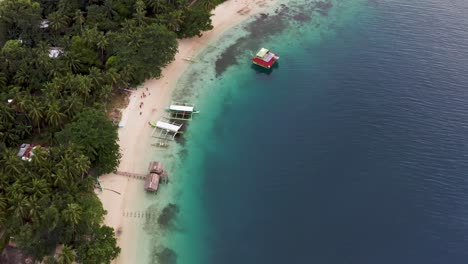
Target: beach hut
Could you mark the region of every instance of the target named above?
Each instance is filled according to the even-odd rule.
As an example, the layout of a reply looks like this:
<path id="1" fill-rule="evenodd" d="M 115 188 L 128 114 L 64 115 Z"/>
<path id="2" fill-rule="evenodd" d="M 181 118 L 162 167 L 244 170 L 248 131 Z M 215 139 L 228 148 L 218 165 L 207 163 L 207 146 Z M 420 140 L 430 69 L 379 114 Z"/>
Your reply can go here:
<path id="1" fill-rule="evenodd" d="M 157 161 L 152 161 L 151 163 L 150 161 L 149 168 L 149 172 L 152 173 L 160 174 L 163 173 L 163 166 L 161 162 Z"/>
<path id="2" fill-rule="evenodd" d="M 145 190 L 149 192 L 154 192 L 158 190 L 160 175 L 155 173 L 150 173 L 146 176 L 145 185 Z"/>
<path id="3" fill-rule="evenodd" d="M 167 106 L 166 111 L 170 113 L 170 119 L 181 120 L 192 120 L 192 115 L 200 112 L 195 110 L 195 106 L 194 104 L 180 103 L 173 103 L 168 108 Z"/>

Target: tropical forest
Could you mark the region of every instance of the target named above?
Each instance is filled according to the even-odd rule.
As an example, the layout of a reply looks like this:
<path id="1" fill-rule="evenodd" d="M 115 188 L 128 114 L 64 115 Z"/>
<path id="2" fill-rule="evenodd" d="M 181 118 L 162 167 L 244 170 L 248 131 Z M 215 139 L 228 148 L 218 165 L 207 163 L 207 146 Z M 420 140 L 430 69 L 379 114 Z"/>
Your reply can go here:
<path id="1" fill-rule="evenodd" d="M 146 79 L 159 77 L 163 67 L 172 61 L 177 51 L 177 39 L 200 36 L 203 32 L 212 28 L 210 11 L 221 0 L 0 0 L 0 253 L 7 243 L 14 243 L 18 249 L 32 260 L 47 263 L 109 263 L 118 256 L 120 250 L 117 245 L 114 230 L 102 223 L 106 213 L 94 191 L 99 176 L 116 170 L 120 159 L 116 121 L 109 118 L 109 112 L 116 97 L 121 91 L 131 89 L 143 83 Z M 21 157 L 18 153 L 23 143 L 32 144 L 34 153 L 27 158 Z M 62 249 L 56 254 L 57 247 Z"/>

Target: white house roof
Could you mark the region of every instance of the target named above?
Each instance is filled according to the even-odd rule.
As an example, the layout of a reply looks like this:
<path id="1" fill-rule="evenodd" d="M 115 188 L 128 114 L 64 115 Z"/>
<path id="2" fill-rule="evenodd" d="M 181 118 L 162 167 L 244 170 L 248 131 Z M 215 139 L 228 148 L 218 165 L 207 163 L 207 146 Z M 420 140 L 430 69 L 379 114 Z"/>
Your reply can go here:
<path id="1" fill-rule="evenodd" d="M 49 57 L 51 58 L 55 58 L 59 57 L 62 53 L 62 48 L 53 47 L 49 49 Z"/>
<path id="2" fill-rule="evenodd" d="M 49 26 L 49 22 L 46 18 L 45 20 L 42 20 L 40 27 L 41 28 L 48 28 Z"/>

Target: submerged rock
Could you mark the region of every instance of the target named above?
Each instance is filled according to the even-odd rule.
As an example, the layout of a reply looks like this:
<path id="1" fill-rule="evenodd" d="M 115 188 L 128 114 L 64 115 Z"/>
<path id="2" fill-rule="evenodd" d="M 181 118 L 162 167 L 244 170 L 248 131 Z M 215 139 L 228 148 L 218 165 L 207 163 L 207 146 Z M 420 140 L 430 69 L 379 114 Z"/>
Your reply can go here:
<path id="1" fill-rule="evenodd" d="M 177 262 L 177 255 L 175 251 L 169 248 L 164 248 L 161 252 L 157 253 L 157 257 L 158 263 L 167 264 L 176 264 Z"/>
<path id="2" fill-rule="evenodd" d="M 158 218 L 158 224 L 163 227 L 168 227 L 176 217 L 180 210 L 179 206 L 175 204 L 171 203 L 169 203 L 162 211 Z"/>

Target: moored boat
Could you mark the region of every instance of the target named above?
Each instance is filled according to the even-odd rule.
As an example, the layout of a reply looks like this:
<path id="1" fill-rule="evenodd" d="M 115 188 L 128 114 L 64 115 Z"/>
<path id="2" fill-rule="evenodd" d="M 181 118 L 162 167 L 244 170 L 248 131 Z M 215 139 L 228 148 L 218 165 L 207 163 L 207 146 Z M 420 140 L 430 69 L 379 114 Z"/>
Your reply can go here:
<path id="1" fill-rule="evenodd" d="M 192 120 L 193 114 L 197 114 L 200 112 L 196 110 L 195 111 L 195 106 L 194 104 L 180 103 L 174 103 L 165 109 L 165 110 L 170 113 L 169 119 L 174 120 Z"/>
<path id="2" fill-rule="evenodd" d="M 257 53 L 255 57 L 252 58 L 252 63 L 258 65 L 267 69 L 270 69 L 274 63 L 278 60 L 279 60 L 279 56 L 265 48 L 261 48 Z"/>

